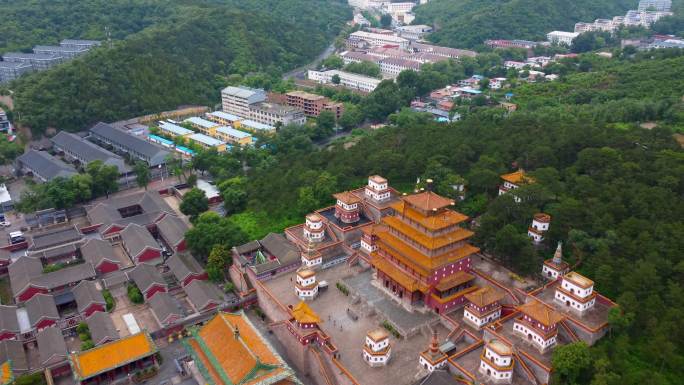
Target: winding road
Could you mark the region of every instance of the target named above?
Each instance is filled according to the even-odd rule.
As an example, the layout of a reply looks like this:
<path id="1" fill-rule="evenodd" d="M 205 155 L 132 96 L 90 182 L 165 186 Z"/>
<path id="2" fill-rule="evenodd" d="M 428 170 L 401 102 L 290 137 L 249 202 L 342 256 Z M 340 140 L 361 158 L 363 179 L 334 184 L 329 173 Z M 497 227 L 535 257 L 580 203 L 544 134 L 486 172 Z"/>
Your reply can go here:
<path id="1" fill-rule="evenodd" d="M 308 70 L 317 67 L 319 63 L 331 55 L 335 52 L 335 46 L 333 42 L 320 54 L 311 62 L 303 66 L 297 68 L 284 74 L 283 77 L 284 80 L 294 77 L 295 79 L 299 79 L 301 80 L 306 78 L 306 74 Z"/>

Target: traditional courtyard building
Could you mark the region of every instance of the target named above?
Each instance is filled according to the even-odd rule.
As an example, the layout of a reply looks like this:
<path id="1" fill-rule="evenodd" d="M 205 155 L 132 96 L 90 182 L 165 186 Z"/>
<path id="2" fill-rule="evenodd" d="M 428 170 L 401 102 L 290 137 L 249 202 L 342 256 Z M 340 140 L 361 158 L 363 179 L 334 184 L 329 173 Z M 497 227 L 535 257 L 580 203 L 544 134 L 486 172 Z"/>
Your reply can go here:
<path id="1" fill-rule="evenodd" d="M 517 333 L 524 339 L 531 343 L 542 353 L 553 347 L 557 342 L 558 329 L 557 325 L 563 319 L 563 315 L 557 312 L 549 306 L 533 298 L 531 301 L 518 307 L 521 314 L 515 321 L 513 330 Z"/>
<path id="2" fill-rule="evenodd" d="M 299 299 L 304 301 L 309 300 L 313 300 L 318 294 L 318 283 L 316 280 L 315 271 L 308 269 L 305 269 L 297 271 L 296 275 L 295 292 Z"/>
<path id="3" fill-rule="evenodd" d="M 464 313 L 463 320 L 472 324 L 478 329 L 500 318 L 502 307 L 500 303 L 504 296 L 503 293 L 496 290 L 489 286 L 487 286 L 470 293 L 466 294 L 465 297 L 468 302 L 464 309 Z"/>
<path id="4" fill-rule="evenodd" d="M 562 261 L 562 243 L 559 241 L 553 258 L 544 261 L 542 269 L 542 275 L 546 278 L 551 280 L 555 280 L 560 276 L 564 275 L 569 272 L 569 263 Z"/>
<path id="5" fill-rule="evenodd" d="M 375 276 L 377 284 L 409 308 L 426 307 L 440 313 L 449 311 L 462 305 L 465 300 L 464 295 L 475 290 L 471 283 L 475 277 L 467 273 L 471 265 L 471 256 L 480 250 L 468 243 L 468 239 L 473 236 L 473 232 L 459 226 L 469 218 L 451 209 L 455 202 L 430 191 L 426 191 L 403 197 L 393 205 L 394 215 L 383 217 L 380 225 L 374 225 L 372 236 L 366 238 L 371 249 L 377 246 L 376 250 L 371 252 L 371 261 L 376 271 Z"/>
<path id="6" fill-rule="evenodd" d="M 512 173 L 501 175 L 502 183 L 499 187 L 499 195 L 502 195 L 519 188 L 525 184 L 534 183 L 534 179 L 526 175 L 525 171 L 523 169 L 519 169 Z M 514 195 L 514 200 L 519 203 L 522 199 Z"/>
<path id="7" fill-rule="evenodd" d="M 541 243 L 544 239 L 544 234 L 548 231 L 551 219 L 550 215 L 543 213 L 538 213 L 533 216 L 532 224 L 528 229 L 528 236 L 533 239 L 534 243 Z"/>
<path id="8" fill-rule="evenodd" d="M 578 273 L 571 272 L 563 276 L 561 285 L 556 288 L 555 296 L 555 300 L 569 308 L 573 309 L 581 314 L 593 307 L 595 303 L 597 294 L 593 291 L 594 282 Z"/>
<path id="9" fill-rule="evenodd" d="M 496 339 L 492 339 L 487 343 L 481 356 L 481 362 L 479 371 L 494 383 L 512 383 L 514 361 L 511 347 L 505 343 Z"/>
<path id="10" fill-rule="evenodd" d="M 376 329 L 368 332 L 365 338 L 365 341 L 362 352 L 364 359 L 369 366 L 374 367 L 386 366 L 391 356 L 391 347 L 389 339 L 389 335 L 384 329 Z"/>

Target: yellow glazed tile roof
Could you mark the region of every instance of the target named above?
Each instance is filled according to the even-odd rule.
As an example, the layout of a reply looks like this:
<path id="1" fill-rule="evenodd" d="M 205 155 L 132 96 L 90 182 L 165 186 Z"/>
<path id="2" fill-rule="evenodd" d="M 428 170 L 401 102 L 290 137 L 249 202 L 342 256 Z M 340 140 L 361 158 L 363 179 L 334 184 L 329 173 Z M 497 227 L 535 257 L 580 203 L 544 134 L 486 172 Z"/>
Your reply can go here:
<path id="1" fill-rule="evenodd" d="M 283 364 L 278 357 L 274 354 L 246 318 L 242 314 L 220 313 L 202 327 L 198 333 L 205 345 L 233 384 L 243 383 L 247 376 L 257 365 L 257 361 L 262 364 L 278 366 Z M 271 377 L 285 369 L 277 368 L 265 373 L 257 373 L 254 381 Z M 203 362 L 206 367 L 212 367 L 212 362 Z M 252 380 L 244 384 L 252 383 Z"/>
<path id="2" fill-rule="evenodd" d="M 13 374 L 11 368 L 10 362 L 6 360 L 0 367 L 0 385 L 5 385 L 10 384 L 13 380 Z"/>
<path id="3" fill-rule="evenodd" d="M 82 379 L 89 378 L 96 375 L 148 356 L 156 352 L 156 347 L 149 336 L 145 331 L 137 334 L 114 341 L 86 351 L 74 354 L 71 357 L 76 374 Z"/>
<path id="4" fill-rule="evenodd" d="M 294 307 L 291 311 L 293 316 L 297 322 L 304 323 L 321 323 L 320 317 L 304 302 L 302 301 Z"/>

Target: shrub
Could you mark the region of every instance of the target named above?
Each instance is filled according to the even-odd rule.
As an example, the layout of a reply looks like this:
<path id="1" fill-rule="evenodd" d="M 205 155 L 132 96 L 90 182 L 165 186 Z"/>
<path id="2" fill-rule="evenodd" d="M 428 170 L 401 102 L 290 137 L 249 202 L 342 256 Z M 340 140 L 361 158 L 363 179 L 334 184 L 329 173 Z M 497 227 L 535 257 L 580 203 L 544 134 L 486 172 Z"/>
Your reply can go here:
<path id="1" fill-rule="evenodd" d="M 132 303 L 137 304 L 141 304 L 144 302 L 144 298 L 141 292 L 138 287 L 133 284 L 129 284 L 127 288 L 127 293 L 128 297 Z"/>
<path id="2" fill-rule="evenodd" d="M 94 348 L 95 346 L 92 340 L 88 339 L 81 344 L 81 351 L 85 351 Z"/>
<path id="3" fill-rule="evenodd" d="M 110 292 L 110 291 L 106 289 L 102 291 L 102 294 L 106 303 L 106 310 L 107 312 L 111 312 L 114 308 L 115 306 L 115 302 L 113 297 Z"/>
<path id="4" fill-rule="evenodd" d="M 392 324 L 391 324 L 386 320 L 384 320 L 381 325 L 384 328 L 397 338 L 401 338 L 402 337 L 400 333 L 396 330 Z"/>
<path id="5" fill-rule="evenodd" d="M 335 284 L 337 285 L 336 286 L 344 295 L 348 296 L 349 294 L 349 290 L 346 286 L 339 282 Z"/>

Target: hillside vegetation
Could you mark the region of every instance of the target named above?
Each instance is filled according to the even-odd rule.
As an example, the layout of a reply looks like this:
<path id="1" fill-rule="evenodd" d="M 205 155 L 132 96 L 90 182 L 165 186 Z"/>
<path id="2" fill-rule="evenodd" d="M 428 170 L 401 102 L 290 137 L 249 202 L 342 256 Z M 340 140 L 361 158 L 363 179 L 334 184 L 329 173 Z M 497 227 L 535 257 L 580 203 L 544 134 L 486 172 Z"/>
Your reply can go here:
<path id="1" fill-rule="evenodd" d="M 132 33 L 139 31 L 170 16 L 175 8 L 171 0 L 82 0 L 76 1 L 54 0 L 0 0 L 0 8 L 2 12 L 2 21 L 0 25 L 0 54 L 8 51 L 29 50 L 35 45 L 44 45 L 55 44 L 66 38 L 73 38 L 103 40 L 107 37 L 106 27 L 113 39 L 121 39 Z"/>
<path id="2" fill-rule="evenodd" d="M 456 0 L 433 0 L 416 8 L 416 24 L 435 25 L 436 31 L 429 38 L 436 43 L 461 48 L 475 47 L 482 44 L 487 39 L 511 39 L 544 40 L 546 33 L 555 30 L 571 31 L 575 23 L 581 21 L 592 21 L 596 18 L 611 18 L 616 15 L 622 15 L 629 9 L 636 8 L 638 0 Z"/>
<path id="3" fill-rule="evenodd" d="M 229 75 L 263 72 L 273 76 L 307 62 L 321 52 L 336 35 L 349 16 L 349 10 L 343 3 L 318 0 L 268 0 L 233 3 L 220 2 L 184 7 L 183 13 L 172 16 L 169 20 L 151 26 L 109 47 L 99 48 L 85 56 L 48 71 L 25 76 L 10 86 L 15 92 L 15 108 L 23 123 L 40 133 L 47 127 L 69 130 L 80 130 L 99 120 L 110 121 L 169 109 L 184 104 L 212 105 L 218 101 L 220 88 L 225 85 Z"/>

